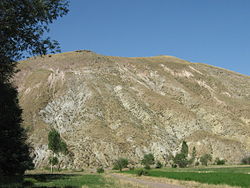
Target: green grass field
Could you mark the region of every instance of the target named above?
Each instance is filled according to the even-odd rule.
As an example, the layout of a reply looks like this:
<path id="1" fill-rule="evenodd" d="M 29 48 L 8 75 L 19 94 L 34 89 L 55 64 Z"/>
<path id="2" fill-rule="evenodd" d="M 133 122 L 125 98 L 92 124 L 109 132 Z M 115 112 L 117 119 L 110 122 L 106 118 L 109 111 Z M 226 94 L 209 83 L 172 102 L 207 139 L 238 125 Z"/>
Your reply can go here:
<path id="1" fill-rule="evenodd" d="M 233 167 L 225 168 L 221 167 L 223 168 L 186 168 L 182 169 L 178 168 L 171 168 L 155 169 L 149 170 L 149 176 L 158 177 L 165 177 L 167 178 L 187 181 L 194 181 L 202 183 L 213 184 L 225 184 L 233 186 L 248 187 L 250 187 L 250 167 Z M 137 174 L 137 170 L 133 170 L 135 171 L 125 171 L 125 173 Z"/>
<path id="2" fill-rule="evenodd" d="M 85 175 L 79 174 L 31 174 L 29 175 L 25 175 L 24 182 L 20 183 L 12 181 L 11 183 L 6 183 L 4 184 L 0 182 L 0 187 L 59 187 L 76 188 L 84 186 L 86 186 L 90 188 L 104 187 L 111 186 L 112 182 L 107 182 L 105 178 L 101 175 L 97 174 L 83 174 Z"/>

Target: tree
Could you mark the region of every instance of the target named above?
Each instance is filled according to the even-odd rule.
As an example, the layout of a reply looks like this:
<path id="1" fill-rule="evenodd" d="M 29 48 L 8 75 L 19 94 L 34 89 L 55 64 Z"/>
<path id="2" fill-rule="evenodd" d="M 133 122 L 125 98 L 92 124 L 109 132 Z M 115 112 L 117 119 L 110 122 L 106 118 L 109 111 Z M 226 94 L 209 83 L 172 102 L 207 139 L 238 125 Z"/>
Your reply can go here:
<path id="1" fill-rule="evenodd" d="M 155 162 L 154 155 L 151 153 L 147 154 L 145 154 L 143 160 L 141 162 L 145 167 L 146 169 L 150 169 L 150 165 L 153 165 Z"/>
<path id="2" fill-rule="evenodd" d="M 51 165 L 51 171 L 53 174 L 53 166 L 58 164 L 59 162 L 58 158 L 54 156 L 55 157 L 51 157 L 49 158 L 49 162 Z"/>
<path id="3" fill-rule="evenodd" d="M 173 162 L 179 166 L 180 168 L 184 168 L 187 167 L 187 166 L 189 162 L 187 158 L 188 156 L 188 146 L 186 142 L 187 141 L 183 141 L 182 143 L 181 152 L 177 154 L 176 155 L 173 159 Z"/>
<path id="4" fill-rule="evenodd" d="M 128 164 L 128 159 L 124 158 L 119 158 L 119 159 L 115 161 L 113 169 L 122 171 L 123 168 L 127 168 Z"/>
<path id="5" fill-rule="evenodd" d="M 193 148 L 191 156 L 191 160 L 190 158 L 189 163 L 190 165 L 194 163 L 195 160 L 197 155 L 196 149 L 194 146 Z"/>
<path id="6" fill-rule="evenodd" d="M 246 157 L 244 157 L 241 161 L 242 164 L 250 164 L 250 156 Z"/>
<path id="7" fill-rule="evenodd" d="M 188 163 L 188 161 L 185 154 L 183 153 L 180 153 L 176 154 L 176 155 L 173 160 L 173 162 L 179 166 L 180 168 L 184 168 L 187 167 Z"/>
<path id="8" fill-rule="evenodd" d="M 22 120 L 21 115 L 22 111 L 19 106 L 18 103 L 17 90 L 9 83 L 0 83 L 0 126 L 0 176 L 5 176 L 22 175 L 26 169 L 32 169 L 33 167 L 32 159 L 29 154 L 30 149 L 26 142 L 27 137 L 25 130 L 21 126 Z"/>
<path id="9" fill-rule="evenodd" d="M 156 162 L 156 167 L 154 168 L 162 168 L 163 166 L 163 164 L 159 161 Z"/>
<path id="10" fill-rule="evenodd" d="M 184 142 L 183 140 L 182 144 L 181 153 L 185 155 L 187 158 L 188 154 L 188 146 L 185 140 Z"/>
<path id="11" fill-rule="evenodd" d="M 53 129 L 49 132 L 48 137 L 48 148 L 53 152 L 56 154 L 60 153 L 67 154 L 67 147 L 66 143 L 62 140 L 60 134 L 54 129 Z"/>
<path id="12" fill-rule="evenodd" d="M 202 164 L 203 165 L 207 166 L 209 161 L 212 161 L 212 156 L 209 154 L 205 154 L 200 157 L 200 161 Z"/>
<path id="13" fill-rule="evenodd" d="M 49 31 L 48 24 L 54 22 L 52 21 L 64 15 L 68 12 L 68 0 L 1 0 L 0 3 L 0 107 L 0 176 L 24 175 L 23 174 L 25 170 L 32 168 L 32 158 L 29 156 L 30 148 L 26 141 L 27 138 L 25 130 L 21 127 L 22 119 L 21 117 L 22 111 L 18 103 L 18 96 L 16 88 L 11 84 L 11 79 L 16 71 L 16 61 L 24 57 L 24 53 L 31 55 L 43 55 L 49 52 L 53 53 L 59 51 L 58 42 L 53 41 L 49 38 L 43 38 L 44 34 Z"/>
<path id="14" fill-rule="evenodd" d="M 48 137 L 48 147 L 53 153 L 53 157 L 51 158 L 55 158 L 55 157 L 57 158 L 58 161 L 58 159 L 55 155 L 59 155 L 57 154 L 61 153 L 66 155 L 68 152 L 66 143 L 62 140 L 59 133 L 54 129 L 53 129 L 49 132 Z M 56 164 L 51 163 L 51 161 L 48 162 L 51 164 L 51 172 L 53 172 L 53 166 Z M 57 163 L 58 165 L 59 161 Z M 58 168 L 59 170 L 59 167 Z"/>

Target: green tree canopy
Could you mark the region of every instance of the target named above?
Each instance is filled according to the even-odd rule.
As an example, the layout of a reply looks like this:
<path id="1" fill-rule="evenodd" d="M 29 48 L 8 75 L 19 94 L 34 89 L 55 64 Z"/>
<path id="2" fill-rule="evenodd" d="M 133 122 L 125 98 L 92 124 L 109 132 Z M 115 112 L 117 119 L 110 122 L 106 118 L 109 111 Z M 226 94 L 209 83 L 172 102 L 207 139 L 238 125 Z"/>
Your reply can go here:
<path id="1" fill-rule="evenodd" d="M 122 171 L 122 169 L 127 167 L 128 165 L 128 159 L 124 158 L 119 158 L 119 159 L 115 161 L 113 169 Z"/>
<path id="2" fill-rule="evenodd" d="M 191 159 L 189 160 L 189 164 L 193 164 L 195 160 L 197 155 L 196 149 L 194 146 L 192 150 Z"/>
<path id="3" fill-rule="evenodd" d="M 176 155 L 173 159 L 173 162 L 181 168 L 187 167 L 187 166 L 189 162 L 187 158 L 188 156 L 188 146 L 186 142 L 187 141 L 183 141 L 182 143 L 181 152 L 177 154 Z"/>
<path id="4" fill-rule="evenodd" d="M 179 166 L 180 168 L 184 168 L 187 167 L 188 163 L 188 161 L 184 153 L 180 153 L 176 154 L 176 155 L 173 160 L 173 162 Z"/>
<path id="5" fill-rule="evenodd" d="M 200 157 L 200 162 L 203 164 L 201 165 L 206 165 L 207 166 L 209 161 L 212 161 L 212 157 L 211 154 L 205 154 Z"/>
<path id="6" fill-rule="evenodd" d="M 188 154 L 188 146 L 185 140 L 184 142 L 183 140 L 182 144 L 181 153 L 185 155 L 187 158 Z"/>
<path id="7" fill-rule="evenodd" d="M 142 159 L 141 163 L 146 166 L 151 165 L 153 165 L 155 162 L 154 155 L 151 153 L 147 154 L 145 154 L 143 159 Z"/>
<path id="8" fill-rule="evenodd" d="M 68 0 L 5 0 L 1 0 L 0 3 L 0 42 L 0 54 L 7 58 L 3 60 L 12 61 L 17 60 L 23 57 L 23 52 L 27 52 L 31 55 L 39 54 L 43 55 L 49 52 L 55 52 L 59 50 L 58 46 L 58 42 L 51 40 L 48 36 L 47 38 L 43 37 L 45 33 L 49 31 L 48 24 L 53 22 L 57 18 L 67 14 L 68 10 Z M 12 76 L 12 72 L 10 69 L 10 73 Z"/>
<path id="9" fill-rule="evenodd" d="M 53 129 L 49 132 L 48 137 L 48 148 L 52 151 L 57 154 L 60 153 L 66 154 L 67 152 L 67 147 L 66 143 L 62 140 L 59 133 L 54 129 Z"/>

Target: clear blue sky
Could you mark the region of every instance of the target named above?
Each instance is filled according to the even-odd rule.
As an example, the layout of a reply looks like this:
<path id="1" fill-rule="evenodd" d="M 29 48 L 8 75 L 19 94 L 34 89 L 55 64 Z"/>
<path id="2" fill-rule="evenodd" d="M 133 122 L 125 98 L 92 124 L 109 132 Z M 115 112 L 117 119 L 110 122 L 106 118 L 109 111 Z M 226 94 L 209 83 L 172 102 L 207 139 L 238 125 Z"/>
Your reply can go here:
<path id="1" fill-rule="evenodd" d="M 100 54 L 106 55 L 130 57 L 141 56 L 170 55 L 175 56 L 193 62 L 200 62 L 224 68 L 245 74 L 250 75 L 250 0 L 70 0 L 70 13 L 64 17 L 57 20 L 54 24 L 50 25 L 51 30 L 50 36 L 60 42 L 61 46 L 62 52 L 72 51 L 82 49 L 88 49 Z"/>

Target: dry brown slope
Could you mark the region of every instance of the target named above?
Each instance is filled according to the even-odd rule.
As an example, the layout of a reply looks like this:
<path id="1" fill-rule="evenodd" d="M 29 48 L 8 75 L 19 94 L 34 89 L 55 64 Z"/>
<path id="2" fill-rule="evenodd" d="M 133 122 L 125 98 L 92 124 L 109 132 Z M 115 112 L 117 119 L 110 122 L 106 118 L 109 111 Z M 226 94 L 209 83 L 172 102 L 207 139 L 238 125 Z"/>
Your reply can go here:
<path id="1" fill-rule="evenodd" d="M 87 166 L 94 166 L 101 165 L 108 166 L 119 157 L 126 157 L 137 162 L 145 153 L 153 152 L 158 160 L 164 161 L 169 154 L 177 152 L 182 140 L 187 140 L 190 147 L 196 146 L 198 154 L 211 153 L 215 157 L 225 158 L 231 162 L 239 162 L 242 157 L 250 152 L 250 77 L 204 64 L 188 62 L 171 56 L 161 56 L 142 58 L 130 58 L 103 56 L 87 51 L 78 51 L 46 56 L 42 58 L 33 58 L 19 63 L 20 72 L 16 76 L 16 83 L 20 92 L 20 99 L 21 105 L 24 110 L 24 125 L 30 129 L 30 139 L 34 145 L 36 156 L 35 162 L 38 167 L 46 165 L 49 154 L 47 147 L 47 135 L 50 127 L 56 128 L 61 134 L 69 147 L 71 154 L 64 162 L 65 167 L 79 168 Z"/>

